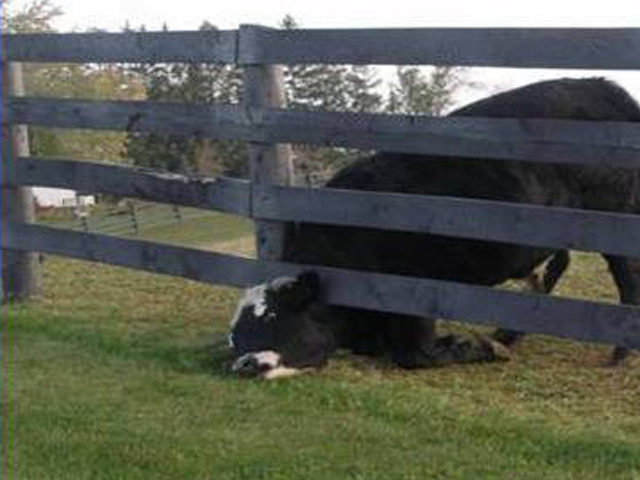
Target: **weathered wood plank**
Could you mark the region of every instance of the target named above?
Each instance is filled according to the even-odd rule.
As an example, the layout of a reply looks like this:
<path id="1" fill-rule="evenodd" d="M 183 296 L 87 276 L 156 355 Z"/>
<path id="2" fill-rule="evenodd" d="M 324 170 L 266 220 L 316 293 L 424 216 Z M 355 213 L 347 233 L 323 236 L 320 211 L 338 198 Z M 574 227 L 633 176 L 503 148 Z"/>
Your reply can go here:
<path id="1" fill-rule="evenodd" d="M 265 110 L 244 109 L 235 105 L 206 105 L 141 102 L 111 102 L 32 98 L 13 98 L 6 101 L 10 121 L 48 127 L 105 129 L 190 135 L 222 139 L 236 139 L 262 143 L 297 143 L 450 156 L 573 164 L 603 165 L 621 168 L 640 168 L 640 124 L 629 122 L 599 122 L 568 120 L 513 119 L 469 117 L 443 117 L 298 111 L 273 109 Z"/>
<path id="2" fill-rule="evenodd" d="M 634 53 L 640 49 L 640 28 L 605 29 L 503 28 L 482 29 L 474 28 L 434 28 L 430 29 L 370 29 L 274 30 L 264 29 L 242 33 L 247 37 L 238 42 L 238 31 L 155 32 L 40 34 L 2 35 L 9 61 L 98 63 L 105 62 L 195 62 L 248 64 L 271 63 L 418 64 L 554 68 L 619 69 L 639 69 L 640 61 Z"/>
<path id="3" fill-rule="evenodd" d="M 140 270 L 177 276 L 207 283 L 243 286 L 256 282 L 257 278 L 252 276 L 252 261 L 205 251 L 119 238 L 110 236 L 77 232 L 38 225 L 12 224 L 8 230 L 3 233 L 3 244 L 13 248 L 31 250 L 74 258 L 120 266 Z"/>
<path id="4" fill-rule="evenodd" d="M 184 135 L 222 139 L 249 139 L 257 136 L 251 131 L 244 112 L 236 105 L 214 105 L 175 103 L 160 103 L 140 101 L 106 101 L 39 98 L 23 98 L 15 97 L 7 100 L 7 107 L 10 122 L 60 128 L 122 130 L 139 132 Z"/>
<path id="5" fill-rule="evenodd" d="M 543 333 L 581 340 L 614 344 L 631 348 L 640 348 L 640 307 L 618 306 L 539 295 L 531 295 L 455 283 L 352 271 L 332 268 L 303 266 L 273 262 L 262 262 L 209 252 L 99 235 L 74 232 L 36 225 L 14 224 L 3 235 L 2 242 L 5 247 L 37 251 L 153 272 L 183 277 L 202 282 L 244 287 L 281 275 L 294 275 L 305 269 L 313 268 L 319 272 L 325 287 L 324 300 L 333 304 L 438 318 L 455 319 L 478 324 L 496 324 L 503 327 L 528 332 Z"/>
<path id="6" fill-rule="evenodd" d="M 284 188 L 269 186 L 254 186 L 254 215 L 259 218 L 326 224 L 346 225 L 434 234 L 554 248 L 593 251 L 640 258 L 640 215 L 604 212 L 449 197 L 366 192 L 329 189 Z"/>
<path id="7" fill-rule="evenodd" d="M 504 328 L 531 333 L 541 333 L 580 340 L 608 343 L 636 348 L 640 345 L 640 307 L 617 306 L 539 295 L 531 295 L 457 283 L 375 274 L 318 269 L 329 288 L 325 297 L 331 303 L 434 318 L 453 319 L 476 324 L 498 325 Z"/>
<path id="8" fill-rule="evenodd" d="M 27 157 L 19 159 L 9 170 L 8 181 L 18 185 L 29 185 L 71 189 L 86 192 L 108 194 L 142 199 L 162 203 L 216 210 L 229 213 L 248 216 L 250 212 L 250 185 L 247 181 L 229 178 L 209 179 L 196 179 L 176 174 L 123 166 L 67 160 Z"/>
<path id="9" fill-rule="evenodd" d="M 631 122 L 600 122 L 569 120 L 514 119 L 473 117 L 445 117 L 280 110 L 271 110 L 262 116 L 262 127 L 268 139 L 274 141 L 332 146 L 382 151 L 524 161 L 531 160 L 550 163 L 602 165 L 621 168 L 640 168 L 640 124 Z"/>
<path id="10" fill-rule="evenodd" d="M 171 32 L 80 33 L 58 34 L 35 34 L 3 35 L 3 42 L 8 61 L 39 62 L 96 63 L 115 63 L 119 62 L 136 63 L 178 62 L 197 63 L 233 63 L 236 59 L 237 31 L 205 30 L 201 31 Z"/>
<path id="11" fill-rule="evenodd" d="M 263 30 L 252 32 L 252 38 L 242 41 L 238 59 L 242 64 L 267 63 L 392 64 L 414 64 L 545 68 L 582 69 L 640 69 L 640 59 L 636 53 L 640 50 L 640 28 L 595 29 L 575 28 L 568 29 L 548 28 L 432 28 L 428 29 L 325 29 Z"/>

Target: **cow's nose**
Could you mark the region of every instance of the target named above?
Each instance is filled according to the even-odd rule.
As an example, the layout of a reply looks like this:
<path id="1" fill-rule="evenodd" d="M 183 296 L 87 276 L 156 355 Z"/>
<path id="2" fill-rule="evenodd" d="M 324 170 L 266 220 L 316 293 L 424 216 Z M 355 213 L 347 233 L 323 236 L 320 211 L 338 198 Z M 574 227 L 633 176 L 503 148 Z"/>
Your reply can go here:
<path id="1" fill-rule="evenodd" d="M 282 365 L 280 354 L 274 351 L 268 350 L 263 351 L 247 353 L 236 360 L 232 367 L 232 370 L 237 373 L 245 375 L 256 375 L 268 372 Z"/>
<path id="2" fill-rule="evenodd" d="M 245 375 L 254 375 L 258 373 L 260 369 L 258 360 L 254 355 L 250 354 L 245 354 L 236 360 L 232 366 L 232 370 L 233 372 Z"/>

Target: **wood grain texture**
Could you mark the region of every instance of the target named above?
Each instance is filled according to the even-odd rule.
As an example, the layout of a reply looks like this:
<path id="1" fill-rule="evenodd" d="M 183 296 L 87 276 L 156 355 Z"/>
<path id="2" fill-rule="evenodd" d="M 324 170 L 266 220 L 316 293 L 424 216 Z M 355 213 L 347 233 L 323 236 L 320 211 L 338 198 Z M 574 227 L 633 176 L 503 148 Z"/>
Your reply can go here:
<path id="1" fill-rule="evenodd" d="M 204 31 L 167 32 L 79 33 L 2 35 L 8 61 L 38 62 L 93 63 L 115 63 L 119 62 L 136 63 L 178 62 L 193 63 L 232 63 L 236 61 L 237 31 L 203 30 Z"/>
<path id="2" fill-rule="evenodd" d="M 355 148 L 366 150 L 430 154 L 435 155 L 552 163 L 602 165 L 621 168 L 640 168 L 640 124 L 631 122 L 600 122 L 569 120 L 514 119 L 475 117 L 434 117 L 422 115 L 400 115 L 272 110 L 261 116 L 261 127 L 267 138 L 273 141 Z"/>
<path id="3" fill-rule="evenodd" d="M 61 128 L 119 130 L 152 133 L 182 135 L 220 139 L 254 139 L 256 135 L 251 128 L 244 111 L 238 105 L 214 105 L 161 102 L 131 101 L 106 101 L 42 98 L 14 98 L 7 99 L 6 105 L 9 122 L 37 125 L 42 127 Z"/>
<path id="4" fill-rule="evenodd" d="M 262 128 L 264 111 L 283 108 L 286 104 L 284 78 L 282 68 L 277 65 L 247 65 L 244 69 L 244 80 L 243 103 L 249 121 L 255 132 Z M 291 149 L 289 145 L 273 142 L 267 137 L 266 141 L 255 140 L 249 143 L 248 152 L 252 185 L 292 185 L 294 176 Z M 283 253 L 285 234 L 285 226 L 279 222 L 259 220 L 256 223 L 256 243 L 258 258 L 265 260 L 279 260 Z M 240 49 L 245 48 L 245 38 L 253 36 L 257 32 L 268 30 L 263 27 L 246 25 L 240 28 Z"/>
<path id="5" fill-rule="evenodd" d="M 420 64 L 454 66 L 585 69 L 640 69 L 640 28 L 591 29 L 575 28 L 432 28 L 427 29 L 321 29 L 261 30 L 252 32 L 252 37 L 247 39 L 246 48 L 239 51 L 239 62 L 245 64 L 260 63 L 305 64 Z"/>
<path id="6" fill-rule="evenodd" d="M 82 62 L 86 63 L 119 62 L 186 62 L 235 63 L 243 65 L 312 63 L 355 64 L 414 64 L 543 68 L 640 69 L 640 60 L 635 53 L 640 50 L 640 28 L 595 29 L 591 28 L 446 28 L 414 29 L 309 29 L 281 30 L 251 27 L 239 31 L 150 32 L 43 34 L 2 35 L 9 61 L 44 62 Z"/>
<path id="7" fill-rule="evenodd" d="M 253 214 L 259 218 L 389 229 L 504 242 L 532 246 L 593 251 L 640 258 L 640 215 L 633 215 L 511 203 L 476 199 L 325 189 L 281 188 L 255 185 Z"/>
<path id="8" fill-rule="evenodd" d="M 15 300 L 19 301 L 28 300 L 41 294 L 43 289 L 41 266 L 37 255 L 27 251 L 9 249 L 2 252 L 1 265 L 2 272 L 1 279 L 1 290 L 2 302 Z M 2 183 L 2 230 L 6 229 L 8 222 L 29 223 L 35 222 L 35 204 L 31 188 Z M 29 155 L 29 134 L 27 126 L 18 124 L 10 125 L 6 122 L 7 113 L 3 108 L 2 113 L 2 179 L 7 176 L 12 165 L 16 163 L 18 156 Z M 3 100 L 8 95 L 24 95 L 24 85 L 22 65 L 18 63 L 6 63 L 2 63 L 2 94 Z"/>
<path id="9" fill-rule="evenodd" d="M 104 129 L 186 135 L 219 139 L 251 140 L 255 152 L 268 147 L 271 157 L 291 158 L 288 148 L 279 144 L 294 143 L 356 148 L 370 150 L 553 163 L 602 165 L 619 168 L 640 168 L 640 124 L 629 122 L 599 122 L 568 120 L 510 119 L 472 117 L 446 117 L 294 111 L 274 108 L 273 99 L 256 104 L 252 77 L 260 67 L 249 67 L 247 75 L 249 82 L 246 94 L 251 98 L 244 108 L 236 105 L 209 105 L 170 103 L 72 100 L 33 98 L 11 98 L 7 100 L 8 121 L 46 127 Z M 279 182 L 288 182 L 291 176 L 289 161 L 285 161 L 279 172 L 273 171 Z"/>
<path id="10" fill-rule="evenodd" d="M 250 182 L 242 180 L 229 178 L 207 179 L 197 179 L 171 173 L 123 166 L 58 159 L 49 159 L 26 157 L 18 160 L 9 171 L 9 181 L 19 185 L 31 185 L 70 189 L 93 193 L 101 193 L 191 207 L 216 210 L 228 213 L 250 216 Z"/>

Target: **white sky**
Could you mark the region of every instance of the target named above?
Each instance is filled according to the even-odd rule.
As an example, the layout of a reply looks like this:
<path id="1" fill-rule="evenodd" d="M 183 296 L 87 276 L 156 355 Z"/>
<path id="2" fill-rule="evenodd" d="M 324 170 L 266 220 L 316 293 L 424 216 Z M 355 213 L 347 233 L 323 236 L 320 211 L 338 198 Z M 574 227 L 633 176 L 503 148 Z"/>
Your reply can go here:
<path id="1" fill-rule="evenodd" d="M 369 0 L 365 1 L 341 0 L 156 0 L 53 0 L 64 10 L 64 15 L 56 24 L 60 31 L 81 30 L 93 27 L 119 32 L 127 21 L 134 27 L 145 25 L 148 31 L 158 29 L 166 22 L 171 30 L 195 30 L 205 19 L 222 29 L 234 29 L 243 23 L 255 23 L 275 27 L 286 14 L 290 14 L 305 28 L 434 27 L 640 27 L 640 0 Z M 636 98 L 640 99 L 640 72 L 599 72 L 492 69 L 473 69 L 471 79 L 484 84 L 486 88 L 473 92 L 466 92 L 461 100 L 466 101 L 493 91 L 512 87 L 540 79 L 567 76 L 601 75 L 616 80 L 629 90 Z M 16 7 L 25 4 L 28 0 L 12 0 Z"/>
<path id="2" fill-rule="evenodd" d="M 128 19 L 132 25 L 145 24 L 149 29 L 158 28 L 166 21 L 172 29 L 194 29 L 205 19 L 222 28 L 235 28 L 242 23 L 258 23 L 274 26 L 287 14 L 291 14 L 307 28 L 336 27 L 368 27 L 491 26 L 626 27 L 640 25 L 640 3 L 636 0 L 409 0 L 376 1 L 322 0 L 309 1 L 305 0 L 173 0 L 57 0 L 67 15 L 59 25 L 64 29 L 93 26 L 117 31 Z M 25 0 L 14 0 L 18 3 Z"/>

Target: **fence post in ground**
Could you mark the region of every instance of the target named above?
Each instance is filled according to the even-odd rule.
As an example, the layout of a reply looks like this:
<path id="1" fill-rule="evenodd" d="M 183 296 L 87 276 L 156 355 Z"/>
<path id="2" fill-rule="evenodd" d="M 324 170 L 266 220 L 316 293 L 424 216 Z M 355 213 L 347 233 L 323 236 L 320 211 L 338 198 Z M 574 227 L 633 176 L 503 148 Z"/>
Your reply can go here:
<path id="1" fill-rule="evenodd" d="M 130 201 L 128 205 L 129 207 L 129 212 L 131 220 L 132 226 L 133 231 L 135 235 L 139 234 L 139 222 L 137 216 L 137 210 L 134 202 Z"/>
<path id="2" fill-rule="evenodd" d="M 173 213 L 176 220 L 176 221 L 181 222 L 183 219 L 182 213 L 180 207 L 177 205 L 173 205 L 172 208 Z"/>
<path id="3" fill-rule="evenodd" d="M 272 108 L 285 108 L 286 102 L 282 66 L 259 63 L 260 33 L 268 31 L 266 27 L 247 25 L 240 28 L 240 49 L 238 55 L 244 69 L 244 83 L 243 100 L 248 119 L 259 126 L 262 111 Z M 291 147 L 288 145 L 263 142 L 250 142 L 249 153 L 251 180 L 254 184 L 293 185 L 293 169 Z M 285 228 L 282 222 L 266 221 L 256 219 L 256 241 L 258 258 L 265 260 L 279 260 L 282 256 Z M 260 201 L 254 197 L 251 201 Z"/>
<path id="4" fill-rule="evenodd" d="M 18 223 L 35 223 L 34 199 L 32 193 L 32 189 L 11 184 L 9 172 L 13 162 L 17 162 L 20 157 L 29 157 L 29 145 L 28 130 L 25 125 L 10 125 L 6 108 L 8 97 L 24 95 L 24 88 L 21 65 L 17 63 L 11 63 L 2 58 L 2 181 L 2 228 L 3 236 L 10 234 L 7 229 L 9 222 Z M 27 300 L 42 293 L 42 280 L 39 255 L 33 252 L 3 249 L 2 254 L 2 302 Z"/>
<path id="5" fill-rule="evenodd" d="M 85 233 L 89 233 L 90 231 L 90 226 L 88 216 L 87 214 L 81 214 L 79 218 L 80 218 L 80 222 L 82 229 Z"/>

